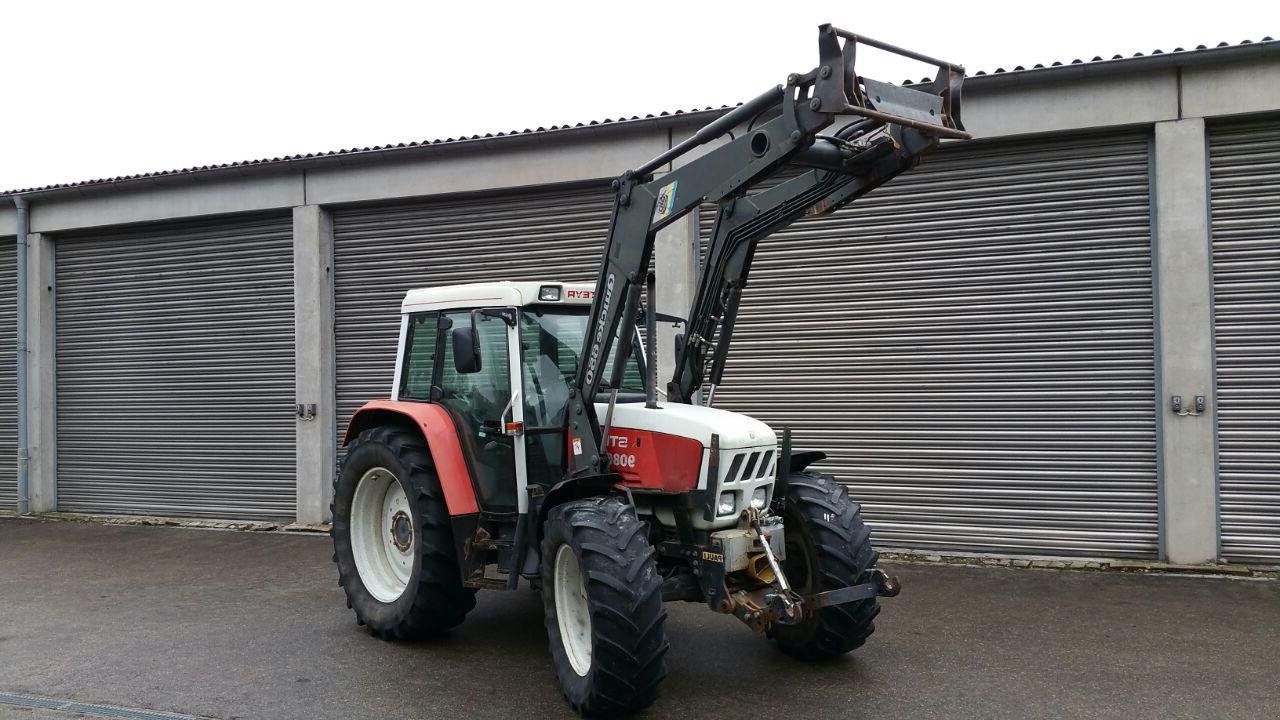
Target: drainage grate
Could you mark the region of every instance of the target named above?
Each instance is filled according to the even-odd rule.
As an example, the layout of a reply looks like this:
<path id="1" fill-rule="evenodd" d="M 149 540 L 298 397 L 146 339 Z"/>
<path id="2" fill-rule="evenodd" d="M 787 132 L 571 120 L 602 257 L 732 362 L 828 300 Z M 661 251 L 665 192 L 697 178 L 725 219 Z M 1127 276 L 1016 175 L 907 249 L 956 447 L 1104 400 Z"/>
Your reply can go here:
<path id="1" fill-rule="evenodd" d="M 6 705 L 39 709 L 45 709 L 108 718 L 116 718 L 122 720 L 196 720 L 195 716 L 184 714 L 80 702 L 0 691 L 0 705 Z"/>

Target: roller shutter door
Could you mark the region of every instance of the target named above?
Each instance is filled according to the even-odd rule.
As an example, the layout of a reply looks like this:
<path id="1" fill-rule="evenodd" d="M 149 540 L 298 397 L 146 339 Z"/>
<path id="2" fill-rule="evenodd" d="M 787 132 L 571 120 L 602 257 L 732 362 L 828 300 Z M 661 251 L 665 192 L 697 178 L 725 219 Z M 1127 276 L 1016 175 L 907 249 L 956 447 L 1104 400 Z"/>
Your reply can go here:
<path id="1" fill-rule="evenodd" d="M 1218 450 L 1222 555 L 1229 559 L 1280 561 L 1280 120 L 1210 129 L 1209 140 L 1217 391 Z"/>
<path id="2" fill-rule="evenodd" d="M 0 510 L 12 511 L 16 509 L 17 404 L 16 399 L 16 239 L 12 237 L 0 238 Z"/>
<path id="3" fill-rule="evenodd" d="M 60 510 L 83 512 L 136 513 L 191 517 L 266 518 L 295 516 L 293 300 L 291 218 L 277 216 L 210 220 L 192 224 L 140 227 L 58 239 L 56 280 L 58 477 Z"/>
<path id="4" fill-rule="evenodd" d="M 387 397 L 393 379 L 401 300 L 409 288 L 483 281 L 543 279 L 566 281 L 594 281 L 610 219 L 613 197 L 607 186 L 595 185 L 583 188 L 549 189 L 336 210 L 333 214 L 336 354 L 338 432 L 341 436 L 352 413 L 370 399 Z"/>
<path id="5" fill-rule="evenodd" d="M 873 528 L 877 544 L 888 547 L 1109 556 L 1154 556 L 1157 546 L 1152 267 L 1150 250 L 1147 137 L 1135 136 L 951 146 L 874 193 L 831 216 L 806 220 L 760 245 L 718 404 L 794 430 L 797 448 L 824 449 L 830 458 L 816 467 L 848 483 Z"/>

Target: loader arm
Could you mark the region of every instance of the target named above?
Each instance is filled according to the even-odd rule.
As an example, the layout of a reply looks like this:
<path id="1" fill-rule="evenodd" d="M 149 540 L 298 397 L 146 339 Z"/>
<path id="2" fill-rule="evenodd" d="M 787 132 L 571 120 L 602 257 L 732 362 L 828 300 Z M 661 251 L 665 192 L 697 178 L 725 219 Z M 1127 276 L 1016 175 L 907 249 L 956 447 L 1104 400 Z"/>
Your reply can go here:
<path id="1" fill-rule="evenodd" d="M 709 360 L 711 385 L 719 384 L 742 292 L 757 242 L 805 215 L 834 211 L 913 166 L 920 155 L 936 146 L 942 137 L 967 138 L 960 120 L 960 93 L 964 68 L 824 25 L 819 28 L 819 66 L 768 91 L 711 122 L 692 137 L 614 181 L 615 202 L 602 264 L 566 418 L 569 435 L 567 478 L 613 484 L 603 446 L 634 333 L 618 331 L 623 322 L 634 323 L 658 231 L 708 202 L 717 203 L 717 221 L 686 324 L 686 339 L 678 350 L 676 372 L 668 386 L 668 402 L 689 402 L 706 377 Z M 903 88 L 860 77 L 853 71 L 857 44 L 872 46 L 937 66 L 937 78 L 930 84 Z M 806 168 L 805 172 L 770 189 L 748 196 L 747 191 L 786 168 Z M 677 166 L 674 161 L 729 132 L 730 141 Z M 605 418 L 597 418 L 593 402 L 606 380 L 612 392 Z M 841 115 L 858 117 L 830 136 L 819 135 Z M 600 377 L 611 352 L 615 355 L 611 378 Z M 729 131 L 751 121 L 750 130 L 734 138 Z M 656 390 L 652 369 L 647 385 L 651 399 Z"/>

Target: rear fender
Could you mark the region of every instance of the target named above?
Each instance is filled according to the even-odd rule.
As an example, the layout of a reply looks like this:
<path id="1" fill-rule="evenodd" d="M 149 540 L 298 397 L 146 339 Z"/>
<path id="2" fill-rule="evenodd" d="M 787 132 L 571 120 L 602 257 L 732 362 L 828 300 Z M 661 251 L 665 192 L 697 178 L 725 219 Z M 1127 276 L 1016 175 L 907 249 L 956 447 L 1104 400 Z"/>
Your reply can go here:
<path id="1" fill-rule="evenodd" d="M 480 511 L 455 426 L 451 418 L 443 407 L 431 403 L 377 400 L 366 404 L 352 416 L 343 439 L 343 446 L 348 445 L 365 430 L 373 427 L 393 425 L 418 434 L 425 440 L 433 459 L 448 511 L 451 516 L 474 515 Z"/>

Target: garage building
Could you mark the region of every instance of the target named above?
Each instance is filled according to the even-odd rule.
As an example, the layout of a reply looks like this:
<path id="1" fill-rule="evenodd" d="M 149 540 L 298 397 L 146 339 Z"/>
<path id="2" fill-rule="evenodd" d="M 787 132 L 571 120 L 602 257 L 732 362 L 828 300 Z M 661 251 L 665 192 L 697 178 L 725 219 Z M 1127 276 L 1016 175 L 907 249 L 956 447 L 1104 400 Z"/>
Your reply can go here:
<path id="1" fill-rule="evenodd" d="M 1280 42 L 1267 41 L 981 74 L 965 82 L 965 121 L 976 140 L 947 144 L 913 171 L 835 214 L 801 221 L 761 245 L 718 404 L 793 430 L 798 445 L 827 451 L 822 468 L 850 485 L 883 548 L 1280 564 L 1280 82 Z M 13 191 L 0 204 L 0 340 L 7 357 L 25 357 L 25 391 L 15 362 L 0 367 L 0 505 L 23 510 L 323 522 L 344 422 L 363 401 L 388 393 L 401 297 L 409 287 L 532 277 L 592 280 L 612 208 L 608 180 L 662 152 L 723 111 L 710 109 Z M 659 311 L 682 315 L 708 218 L 689 217 L 659 236 Z M 26 279 L 25 335 L 19 334 L 18 272 Z"/>

